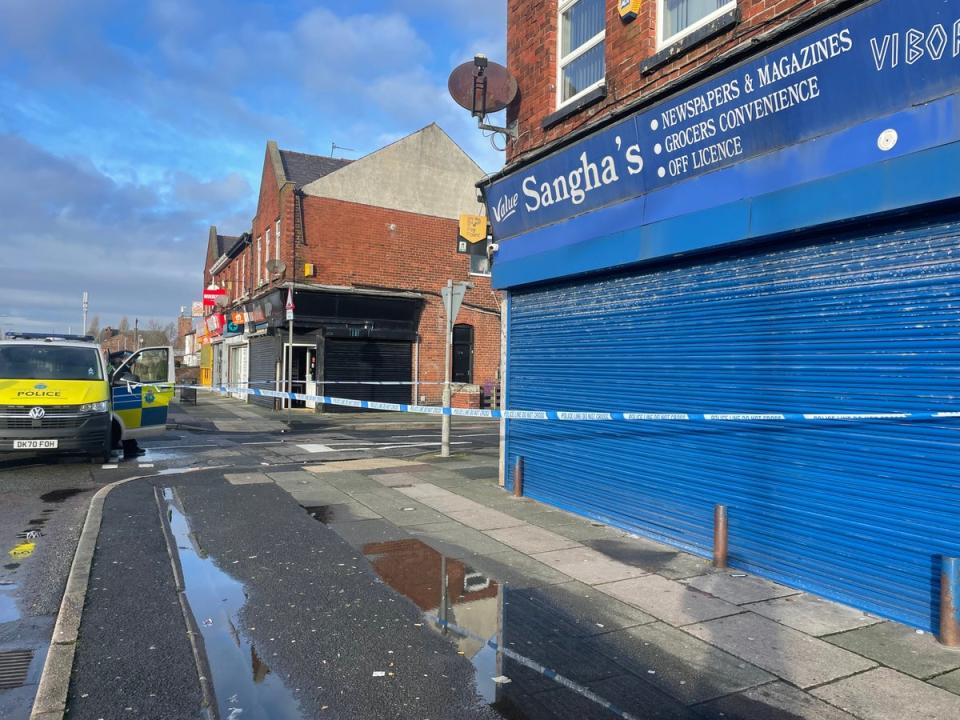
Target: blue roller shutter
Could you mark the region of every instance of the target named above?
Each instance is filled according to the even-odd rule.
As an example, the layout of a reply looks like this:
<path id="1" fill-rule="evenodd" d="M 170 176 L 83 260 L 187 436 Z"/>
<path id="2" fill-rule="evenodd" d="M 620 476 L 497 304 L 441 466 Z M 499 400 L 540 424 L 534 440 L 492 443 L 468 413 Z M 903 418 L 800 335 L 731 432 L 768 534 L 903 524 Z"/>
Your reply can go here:
<path id="1" fill-rule="evenodd" d="M 512 409 L 655 412 L 840 412 L 960 410 L 960 224 L 944 223 L 932 227 L 840 237 L 703 259 L 642 271 L 512 292 L 509 337 L 508 402 Z M 729 505 L 732 565 L 931 631 L 937 625 L 938 557 L 960 553 L 960 420 L 906 421 L 722 423 L 609 423 L 510 421 L 507 436 L 508 461 L 525 458 L 525 492 L 538 499 L 708 556 L 711 548 L 713 505 Z"/>

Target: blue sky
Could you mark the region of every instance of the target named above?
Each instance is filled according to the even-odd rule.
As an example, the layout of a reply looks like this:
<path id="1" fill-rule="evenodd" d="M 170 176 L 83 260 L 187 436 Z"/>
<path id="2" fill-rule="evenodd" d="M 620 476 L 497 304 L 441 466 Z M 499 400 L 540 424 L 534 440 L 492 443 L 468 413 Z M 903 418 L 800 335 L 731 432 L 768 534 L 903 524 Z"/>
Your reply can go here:
<path id="1" fill-rule="evenodd" d="M 503 63 L 506 2 L 466 0 L 395 0 L 378 4 L 352 1 L 132 0 L 3 0 L 0 4 L 0 214 L 5 220 L 0 242 L 0 329 L 78 331 L 82 290 L 91 292 L 91 315 L 100 315 L 101 325 L 116 324 L 121 316 L 167 322 L 199 295 L 208 226 L 214 224 L 230 235 L 247 229 L 252 218 L 266 139 L 276 139 L 282 148 L 328 155 L 333 142 L 356 150 L 339 156 L 356 157 L 436 121 L 488 171 L 500 167 L 502 158 L 446 94 L 446 79 L 451 69 L 480 51 Z"/>

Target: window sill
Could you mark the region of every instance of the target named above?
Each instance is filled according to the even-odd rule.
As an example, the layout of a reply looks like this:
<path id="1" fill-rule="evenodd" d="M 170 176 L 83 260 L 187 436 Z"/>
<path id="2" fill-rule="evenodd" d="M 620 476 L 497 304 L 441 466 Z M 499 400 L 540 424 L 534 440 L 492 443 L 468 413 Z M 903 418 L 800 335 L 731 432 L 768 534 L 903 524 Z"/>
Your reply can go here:
<path id="1" fill-rule="evenodd" d="M 741 19 L 740 9 L 737 7 L 718 17 L 714 20 L 667 46 L 640 64 L 640 73 L 647 76 L 684 53 L 704 42 L 731 29 L 739 23 Z"/>
<path id="2" fill-rule="evenodd" d="M 585 94 L 578 99 L 566 105 L 544 118 L 541 124 L 542 129 L 546 130 L 553 126 L 599 101 L 605 98 L 607 93 L 605 84 L 604 84 Z"/>

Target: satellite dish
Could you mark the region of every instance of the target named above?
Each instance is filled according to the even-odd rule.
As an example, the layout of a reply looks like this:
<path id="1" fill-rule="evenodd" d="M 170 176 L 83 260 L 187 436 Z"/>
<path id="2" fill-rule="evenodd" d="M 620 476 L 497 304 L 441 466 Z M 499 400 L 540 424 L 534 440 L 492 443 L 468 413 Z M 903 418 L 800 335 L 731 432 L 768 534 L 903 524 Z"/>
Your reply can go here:
<path id="1" fill-rule="evenodd" d="M 217 295 L 214 300 L 218 308 L 224 308 L 230 304 L 229 298 L 225 295 Z"/>
<path id="2" fill-rule="evenodd" d="M 267 261 L 266 266 L 267 271 L 272 274 L 278 274 L 282 273 L 286 270 L 286 266 L 283 262 L 278 259 L 274 259 Z"/>
<path id="3" fill-rule="evenodd" d="M 458 66 L 451 74 L 448 81 L 448 90 L 455 101 L 462 107 L 470 111 L 475 116 L 482 118 L 489 114 L 498 112 L 506 108 L 515 98 L 518 92 L 518 83 L 506 67 L 490 61 L 483 55 L 477 55 L 474 60 Z"/>

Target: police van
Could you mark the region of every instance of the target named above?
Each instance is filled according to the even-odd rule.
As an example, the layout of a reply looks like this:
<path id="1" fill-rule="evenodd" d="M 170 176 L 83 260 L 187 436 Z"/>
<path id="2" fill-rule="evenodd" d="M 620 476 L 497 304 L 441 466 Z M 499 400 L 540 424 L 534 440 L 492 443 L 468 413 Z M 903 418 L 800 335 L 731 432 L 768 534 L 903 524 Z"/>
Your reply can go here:
<path id="1" fill-rule="evenodd" d="M 174 392 L 174 355 L 171 347 L 145 348 L 129 354 L 116 367 L 109 365 L 92 337 L 8 333 L 0 342 L 0 452 L 83 452 L 96 459 L 108 460 L 113 449 L 124 442 L 162 433 L 166 428 L 168 408 Z"/>

